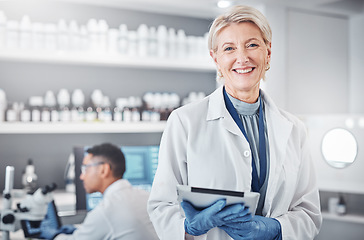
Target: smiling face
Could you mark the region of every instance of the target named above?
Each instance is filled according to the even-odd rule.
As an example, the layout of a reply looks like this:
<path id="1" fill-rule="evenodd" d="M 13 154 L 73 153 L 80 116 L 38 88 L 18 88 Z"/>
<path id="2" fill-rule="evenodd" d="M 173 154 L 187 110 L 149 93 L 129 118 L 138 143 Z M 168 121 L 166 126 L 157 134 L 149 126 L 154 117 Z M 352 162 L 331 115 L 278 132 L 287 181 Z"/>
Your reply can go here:
<path id="1" fill-rule="evenodd" d="M 216 39 L 216 51 L 211 51 L 210 54 L 214 60 L 225 81 L 225 88 L 228 93 L 234 97 L 245 102 L 252 103 L 258 101 L 260 81 L 264 76 L 267 65 L 270 61 L 271 53 L 270 43 L 266 44 L 265 43 L 259 28 L 254 23 L 248 22 L 243 22 L 241 23 L 233 23 L 221 30 Z"/>

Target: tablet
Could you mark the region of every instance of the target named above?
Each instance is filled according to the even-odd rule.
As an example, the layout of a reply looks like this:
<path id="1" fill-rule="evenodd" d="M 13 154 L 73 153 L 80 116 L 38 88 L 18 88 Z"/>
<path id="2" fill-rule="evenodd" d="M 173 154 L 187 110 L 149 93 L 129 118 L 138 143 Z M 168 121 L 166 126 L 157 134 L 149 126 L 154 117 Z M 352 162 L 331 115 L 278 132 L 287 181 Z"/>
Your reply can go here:
<path id="1" fill-rule="evenodd" d="M 254 217 L 260 195 L 260 194 L 256 192 L 243 192 L 224 190 L 205 188 L 193 187 L 185 185 L 177 185 L 177 189 L 178 201 L 181 202 L 184 200 L 190 202 L 194 207 L 198 209 L 202 209 L 210 206 L 218 200 L 222 199 L 226 199 L 226 206 L 237 203 L 244 203 L 244 205 L 249 207 L 251 213 Z"/>

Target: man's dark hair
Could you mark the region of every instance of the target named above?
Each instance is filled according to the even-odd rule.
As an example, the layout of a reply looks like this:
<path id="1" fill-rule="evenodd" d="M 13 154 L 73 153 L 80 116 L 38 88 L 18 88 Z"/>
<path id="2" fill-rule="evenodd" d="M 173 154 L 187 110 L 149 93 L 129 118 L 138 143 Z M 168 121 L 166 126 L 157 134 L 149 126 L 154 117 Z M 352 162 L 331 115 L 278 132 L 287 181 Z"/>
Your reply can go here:
<path id="1" fill-rule="evenodd" d="M 93 155 L 94 156 L 100 156 L 104 158 L 105 162 L 107 162 L 110 166 L 113 176 L 117 178 L 122 178 L 124 173 L 126 169 L 125 164 L 125 158 L 123 153 L 120 148 L 112 144 L 108 143 L 104 143 L 100 145 L 96 145 L 91 148 L 90 147 L 87 151 L 88 153 Z"/>

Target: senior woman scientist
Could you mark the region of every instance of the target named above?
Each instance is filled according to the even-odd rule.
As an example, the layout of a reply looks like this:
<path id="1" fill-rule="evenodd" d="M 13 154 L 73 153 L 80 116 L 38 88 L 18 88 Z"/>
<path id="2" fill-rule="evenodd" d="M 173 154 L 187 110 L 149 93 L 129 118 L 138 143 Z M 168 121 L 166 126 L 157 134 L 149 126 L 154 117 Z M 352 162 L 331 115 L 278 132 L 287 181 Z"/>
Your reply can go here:
<path id="1" fill-rule="evenodd" d="M 161 140 L 158 166 L 148 204 L 148 212 L 160 239 L 206 239 L 210 240 L 239 239 L 313 239 L 318 233 L 322 220 L 320 209 L 319 197 L 313 165 L 310 156 L 305 127 L 296 117 L 278 108 L 264 91 L 260 90 L 260 81 L 265 78 L 265 72 L 270 69 L 271 51 L 271 29 L 265 17 L 256 9 L 245 6 L 237 6 L 215 19 L 209 31 L 209 43 L 210 54 L 216 64 L 219 78 L 223 80 L 223 85 L 203 100 L 182 107 L 172 112 Z M 243 191 L 253 191 L 261 193 L 255 217 L 250 215 L 242 204 L 227 206 L 224 200 L 220 200 L 202 211 L 197 210 L 187 202 L 181 202 L 186 217 L 181 215 L 177 199 L 176 184 L 199 187 Z"/>

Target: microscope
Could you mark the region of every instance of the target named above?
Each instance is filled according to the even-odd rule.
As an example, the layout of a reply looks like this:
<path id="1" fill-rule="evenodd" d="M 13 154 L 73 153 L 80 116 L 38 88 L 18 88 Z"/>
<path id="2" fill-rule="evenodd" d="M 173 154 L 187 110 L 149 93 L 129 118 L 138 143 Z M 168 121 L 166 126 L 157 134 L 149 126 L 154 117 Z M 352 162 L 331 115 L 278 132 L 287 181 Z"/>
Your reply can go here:
<path id="1" fill-rule="evenodd" d="M 12 193 L 14 181 L 14 166 L 6 166 L 5 187 L 3 193 L 3 207 L 0 213 L 0 232 L 2 230 L 3 240 L 9 240 L 10 232 L 14 232 L 20 229 L 22 221 L 42 221 L 46 214 L 47 213 L 48 205 L 53 199 L 53 191 L 57 186 L 54 184 L 37 189 L 33 194 L 27 194 L 25 198 L 18 203 L 16 209 L 12 209 Z"/>

